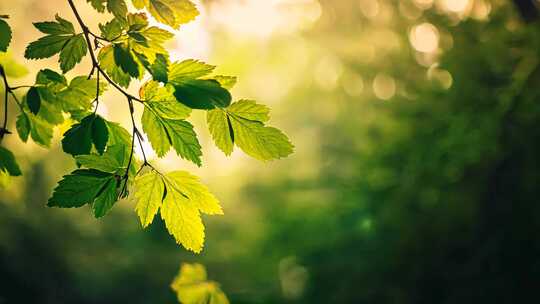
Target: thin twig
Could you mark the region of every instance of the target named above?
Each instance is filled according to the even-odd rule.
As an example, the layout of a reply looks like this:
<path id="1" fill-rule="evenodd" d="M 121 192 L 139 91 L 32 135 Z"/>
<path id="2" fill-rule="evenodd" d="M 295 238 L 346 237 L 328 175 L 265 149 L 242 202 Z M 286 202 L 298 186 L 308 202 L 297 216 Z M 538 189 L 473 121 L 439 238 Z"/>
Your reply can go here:
<path id="1" fill-rule="evenodd" d="M 148 163 L 142 144 L 142 137 L 136 126 L 134 115 L 133 100 L 137 101 L 144 104 L 144 100 L 141 99 L 128 93 L 109 77 L 104 70 L 100 66 L 92 47 L 90 36 L 94 37 L 96 49 L 98 48 L 98 40 L 112 42 L 112 41 L 97 35 L 90 31 L 83 21 L 72 0 L 67 0 L 77 20 L 77 21 L 83 32 L 89 52 L 92 63 L 92 69 L 88 77 L 90 79 L 94 72 L 97 71 L 97 78 L 96 107 L 94 111 L 96 111 L 99 104 L 98 95 L 99 97 L 99 75 L 101 74 L 106 80 L 110 84 L 126 97 L 128 103 L 130 115 L 132 123 L 132 137 L 131 148 L 126 171 L 122 178 L 124 181 L 122 188 L 119 195 L 121 197 L 127 194 L 127 186 L 129 178 L 129 173 L 133 160 L 135 146 L 135 137 L 137 137 L 142 153 L 144 161 L 140 168 L 138 170 L 136 175 L 146 166 L 148 166 L 155 170 L 153 166 Z"/>
<path id="2" fill-rule="evenodd" d="M 101 67 L 93 51 L 92 44 L 90 38 L 91 32 L 85 24 L 75 6 L 72 0 L 67 0 L 80 26 L 83 31 L 83 36 L 84 36 L 88 46 L 89 52 L 92 62 L 93 68 L 97 69 L 110 84 L 129 99 L 137 101 L 143 103 L 144 101 L 139 98 L 128 93 L 111 79 L 110 78 Z"/>
<path id="3" fill-rule="evenodd" d="M 4 86 L 5 90 L 4 105 L 4 119 L 2 128 L 0 128 L 0 141 L 4 138 L 5 134 L 9 134 L 10 133 L 7 129 L 8 111 L 8 96 L 11 89 L 8 84 L 6 75 L 5 74 L 3 66 L 0 65 L 0 73 L 3 79 Z"/>

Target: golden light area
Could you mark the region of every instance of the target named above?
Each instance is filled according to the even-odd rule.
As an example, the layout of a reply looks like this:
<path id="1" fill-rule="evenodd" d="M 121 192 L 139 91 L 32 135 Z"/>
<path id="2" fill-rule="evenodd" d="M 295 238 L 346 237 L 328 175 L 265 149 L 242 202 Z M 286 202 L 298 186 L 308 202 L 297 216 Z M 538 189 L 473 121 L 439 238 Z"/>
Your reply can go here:
<path id="1" fill-rule="evenodd" d="M 220 28 L 228 31 L 234 33 L 264 38 L 269 36 L 273 33 L 293 33 L 309 26 L 319 19 L 321 12 L 321 6 L 317 0 L 229 0 L 212 2 L 209 9 L 209 16 L 213 24 Z"/>
<path id="2" fill-rule="evenodd" d="M 356 73 L 350 73 L 345 77 L 343 77 L 342 82 L 342 84 L 343 88 L 348 95 L 353 97 L 361 95 L 363 91 L 364 87 L 364 82 L 362 76 Z"/>
<path id="3" fill-rule="evenodd" d="M 472 6 L 473 2 L 472 0 L 440 0 L 439 2 L 443 9 L 453 13 L 463 13 L 467 11 Z"/>
<path id="4" fill-rule="evenodd" d="M 438 64 L 434 64 L 428 69 L 427 74 L 427 78 L 431 81 L 437 84 L 441 87 L 445 89 L 450 89 L 453 83 L 453 79 L 451 73 L 446 70 L 442 69 L 438 67 Z"/>
<path id="5" fill-rule="evenodd" d="M 396 84 L 394 78 L 390 76 L 383 73 L 378 73 L 373 81 L 373 92 L 377 98 L 384 100 L 391 99 L 395 95 L 396 89 Z"/>
<path id="6" fill-rule="evenodd" d="M 365 17 L 369 18 L 373 18 L 377 16 L 379 12 L 380 8 L 379 2 L 376 0 L 360 0 L 359 2 L 359 6 L 362 13 L 363 13 Z"/>
<path id="7" fill-rule="evenodd" d="M 326 56 L 321 59 L 317 65 L 315 71 L 315 80 L 318 86 L 323 89 L 329 91 L 335 89 L 340 76 L 342 72 L 342 65 L 338 58 L 331 56 Z"/>
<path id="8" fill-rule="evenodd" d="M 422 9 L 426 9 L 430 8 L 433 4 L 433 0 L 413 0 L 414 4 L 418 7 Z"/>
<path id="9" fill-rule="evenodd" d="M 438 49 L 439 43 L 439 33 L 436 27 L 429 23 L 423 23 L 413 27 L 409 34 L 409 40 L 414 49 L 420 52 L 427 53 L 434 53 Z"/>

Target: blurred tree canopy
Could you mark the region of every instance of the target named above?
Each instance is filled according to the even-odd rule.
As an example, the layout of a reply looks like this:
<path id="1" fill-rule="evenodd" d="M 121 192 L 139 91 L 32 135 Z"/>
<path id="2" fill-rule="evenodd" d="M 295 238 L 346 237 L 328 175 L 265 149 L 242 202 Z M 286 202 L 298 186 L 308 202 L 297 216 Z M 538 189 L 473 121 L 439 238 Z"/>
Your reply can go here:
<path id="1" fill-rule="evenodd" d="M 208 239 L 209 249 L 197 261 L 205 264 L 212 278 L 219 282 L 232 303 L 507 303 L 528 302 L 536 298 L 536 283 L 540 281 L 540 207 L 538 203 L 540 175 L 540 57 L 540 26 L 537 13 L 518 9 L 524 1 L 437 1 L 417 0 L 340 1 L 320 0 L 322 15 L 316 25 L 301 36 L 322 48 L 331 58 L 309 71 L 326 84 L 336 82 L 334 86 L 317 86 L 316 81 L 307 80 L 286 96 L 285 110 L 292 113 L 287 124 L 300 136 L 305 129 L 315 130 L 316 141 L 309 141 L 287 165 L 246 184 L 239 195 L 257 225 L 245 220 L 225 224 L 211 221 L 208 228 L 223 232 Z M 48 194 L 45 185 L 51 181 L 37 162 L 20 200 L 25 207 L 15 208 L 1 196 L 0 266 L 3 271 L 0 296 L 8 303 L 17 302 L 141 303 L 174 301 L 174 295 L 167 288 L 180 260 L 192 261 L 190 256 L 177 250 L 165 236 L 161 221 L 146 234 L 136 234 L 136 223 L 126 220 L 130 215 L 115 213 L 102 221 L 96 232 L 65 218 L 65 214 L 31 210 L 27 206 L 42 205 Z M 304 175 L 296 174 L 307 149 L 317 154 L 316 168 Z M 232 246 L 243 249 L 231 255 Z M 450 5 L 465 2 L 466 8 Z M 242 237 L 255 232 L 254 238 Z M 330 77 L 339 69 L 339 77 Z"/>

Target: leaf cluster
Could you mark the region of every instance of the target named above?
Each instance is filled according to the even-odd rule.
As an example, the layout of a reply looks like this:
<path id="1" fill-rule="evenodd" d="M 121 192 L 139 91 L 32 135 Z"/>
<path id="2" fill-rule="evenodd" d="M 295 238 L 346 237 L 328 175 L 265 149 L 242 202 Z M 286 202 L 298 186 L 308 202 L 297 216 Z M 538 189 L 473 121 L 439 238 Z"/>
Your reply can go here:
<path id="1" fill-rule="evenodd" d="M 203 152 L 194 127 L 188 120 L 194 110 L 207 112 L 207 124 L 216 146 L 227 155 L 231 154 L 235 145 L 254 158 L 265 161 L 285 157 L 293 152 L 293 147 L 286 135 L 276 128 L 268 126 L 270 108 L 250 100 L 233 101 L 230 91 L 236 82 L 236 77 L 212 74 L 216 66 L 194 59 L 172 61 L 165 46 L 174 36 L 172 31 L 149 24 L 147 13 L 167 27 L 175 30 L 196 17 L 200 13 L 190 0 L 133 0 L 132 5 L 140 11 L 128 12 L 128 4 L 123 0 L 87 0 L 96 11 L 113 15 L 109 21 L 98 25 L 99 34 L 94 33 L 84 22 L 72 0 L 68 1 L 81 31 L 72 23 L 56 14 L 54 21 L 35 22 L 34 27 L 45 35 L 27 45 L 25 53 L 26 59 L 41 59 L 58 55 L 61 73 L 48 68 L 38 72 L 35 80 L 21 100 L 15 99 L 20 111 L 16 120 L 16 130 L 22 141 L 32 140 L 43 147 L 50 147 L 54 128 L 60 125 L 68 126 L 61 141 L 63 151 L 73 156 L 78 168 L 64 177 L 58 184 L 48 202 L 48 206 L 68 208 L 90 205 L 96 218 L 104 216 L 119 199 L 127 197 L 131 191 L 137 203 L 135 209 L 143 227 L 149 226 L 158 211 L 177 243 L 194 252 L 201 252 L 204 241 L 204 228 L 200 214 L 218 215 L 223 213 L 220 203 L 196 177 L 185 171 L 159 172 L 148 162 L 143 149 L 143 160 L 138 160 L 134 153 L 136 144 L 142 148 L 143 132 L 158 157 L 163 157 L 171 150 L 184 159 L 202 166 Z M 104 92 L 113 87 L 125 96 L 132 122 L 131 132 L 116 123 L 96 114 Z M 14 176 L 22 174 L 12 152 L 0 146 L 0 170 Z M 89 74 L 76 76 L 68 80 L 65 75 L 86 57 L 91 60 L 92 68 Z M 11 40 L 11 31 L 5 21 L 0 18 L 0 51 L 5 51 Z M 127 91 L 133 80 L 143 80 L 137 97 Z M 142 119 L 137 122 L 133 114 L 135 105 L 143 107 Z M 15 88 L 8 87 L 6 75 L 2 73 L 10 94 Z"/>

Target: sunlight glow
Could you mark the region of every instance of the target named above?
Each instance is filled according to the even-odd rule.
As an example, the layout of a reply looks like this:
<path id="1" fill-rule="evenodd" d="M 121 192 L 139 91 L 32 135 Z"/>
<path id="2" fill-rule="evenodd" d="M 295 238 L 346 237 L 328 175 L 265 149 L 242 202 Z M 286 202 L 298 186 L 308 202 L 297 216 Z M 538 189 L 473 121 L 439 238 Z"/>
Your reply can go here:
<path id="1" fill-rule="evenodd" d="M 364 15 L 368 18 L 373 18 L 377 16 L 379 12 L 380 8 L 379 3 L 377 0 L 360 0 L 359 5 L 360 9 Z"/>
<path id="2" fill-rule="evenodd" d="M 337 57 L 331 56 L 326 56 L 321 59 L 317 65 L 315 71 L 314 77 L 316 82 L 319 87 L 325 90 L 330 91 L 336 88 L 337 84 L 342 72 L 343 68 L 341 61 Z"/>
<path id="3" fill-rule="evenodd" d="M 433 0 L 413 0 L 414 3 L 418 8 L 423 9 L 429 9 L 433 4 Z"/>
<path id="4" fill-rule="evenodd" d="M 429 23 L 423 23 L 413 27 L 409 34 L 409 39 L 411 44 L 417 51 L 427 53 L 431 53 L 435 52 L 438 48 L 439 44 L 439 33 L 436 27 Z"/>
<path id="5" fill-rule="evenodd" d="M 448 11 L 455 13 L 462 13 L 466 11 L 469 7 L 471 3 L 471 0 L 441 0 L 443 8 L 447 10 Z"/>
<path id="6" fill-rule="evenodd" d="M 387 75 L 379 72 L 376 76 L 373 82 L 373 91 L 376 97 L 383 100 L 387 100 L 391 98 L 395 95 L 396 87 L 395 81 L 393 77 Z"/>
<path id="7" fill-rule="evenodd" d="M 293 33 L 311 26 L 314 22 L 318 20 L 322 12 L 320 4 L 317 0 L 231 0 L 212 2 L 210 10 L 211 19 L 219 28 L 223 28 L 233 33 L 262 37 L 267 37 L 276 32 L 289 33 Z"/>

